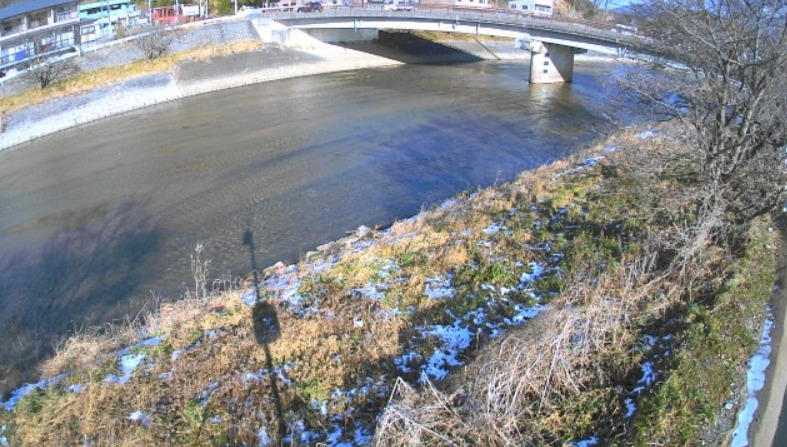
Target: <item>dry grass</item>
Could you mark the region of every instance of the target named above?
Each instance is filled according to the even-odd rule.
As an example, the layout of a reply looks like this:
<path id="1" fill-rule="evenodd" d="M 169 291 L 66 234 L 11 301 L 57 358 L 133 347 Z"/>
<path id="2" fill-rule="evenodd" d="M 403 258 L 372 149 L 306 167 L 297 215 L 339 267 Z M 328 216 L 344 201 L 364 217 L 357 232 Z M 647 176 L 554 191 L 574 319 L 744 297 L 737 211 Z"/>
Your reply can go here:
<path id="1" fill-rule="evenodd" d="M 531 182 L 529 191 L 520 190 L 518 194 L 531 194 L 572 216 L 571 205 L 589 200 L 594 204 L 580 216 L 587 228 L 605 228 L 604 222 L 616 222 L 617 238 L 631 238 L 622 246 L 624 257 L 609 259 L 595 248 L 578 249 L 577 244 L 569 244 L 570 263 L 559 297 L 553 300 L 548 311 L 500 340 L 485 347 L 465 371 L 440 390 L 429 384 L 418 390 L 400 381 L 377 427 L 375 446 L 467 445 L 514 446 L 564 445 L 564 441 L 596 435 L 613 445 L 626 444 L 626 436 L 642 436 L 642 446 L 661 439 L 681 440 L 681 445 L 693 445 L 684 434 L 713 419 L 682 417 L 687 413 L 665 413 L 656 423 L 671 430 L 654 431 L 653 421 L 642 419 L 638 431 L 628 432 L 624 399 L 645 353 L 637 346 L 647 328 L 668 326 L 658 321 L 686 310 L 685 303 L 719 292 L 732 259 L 721 249 L 710 244 L 708 226 L 715 216 L 701 216 L 698 224 L 686 225 L 692 218 L 686 208 L 702 193 L 680 182 L 679 177 L 691 172 L 691 158 L 686 156 L 686 146 L 662 140 L 647 143 L 631 136 L 615 140 L 619 146 L 629 146 L 607 157 L 605 182 L 589 182 L 581 176 L 554 183 Z M 714 349 L 737 351 L 740 340 L 748 340 L 751 332 L 726 328 L 727 341 Z M 702 391 L 692 391 L 680 404 L 661 394 L 657 407 L 696 406 L 690 396 L 702 395 Z M 581 243 L 602 248 L 608 227 L 589 238 L 580 238 Z M 752 298 L 749 313 L 760 316 L 763 310 L 761 298 Z M 713 398 L 713 403 L 702 410 L 716 414 L 725 400 Z M 707 354 L 689 353 L 705 359 L 707 369 L 714 362 L 732 366 L 727 360 L 710 360 Z M 702 371 L 694 370 L 692 377 L 695 388 L 703 389 Z M 773 278 L 767 274 L 754 281 L 766 291 Z M 738 356 L 734 371 L 740 374 L 746 356 Z M 729 374 L 725 374 L 722 397 L 729 396 Z M 679 160 L 681 166 L 677 170 L 669 165 Z M 737 300 L 749 298 L 748 294 L 736 295 Z M 653 406 L 644 401 L 651 415 Z M 730 359 L 716 351 L 717 357 Z"/>
<path id="2" fill-rule="evenodd" d="M 642 288 L 639 275 L 621 268 L 617 272 L 601 274 L 593 286 L 577 283 L 559 299 L 554 301 L 551 308 L 523 327 L 489 346 L 460 377 L 452 381 L 460 386 L 447 395 L 429 386 L 419 392 L 410 387 L 400 384 L 378 427 L 376 445 L 406 446 L 429 445 L 441 438 L 459 445 L 518 446 L 529 445 L 551 445 L 576 433 L 578 429 L 594 429 L 599 422 L 599 414 L 584 414 L 586 425 L 571 419 L 578 415 L 564 412 L 566 402 L 588 397 L 593 389 L 612 380 L 603 364 L 613 362 L 618 366 L 632 367 L 633 360 L 628 353 L 637 336 L 636 323 L 643 316 L 639 310 L 648 298 L 647 288 Z"/>
<path id="3" fill-rule="evenodd" d="M 132 78 L 145 75 L 172 71 L 180 61 L 190 60 L 207 61 L 214 58 L 231 54 L 256 51 L 261 48 L 262 42 L 255 40 L 233 42 L 226 45 L 214 45 L 168 55 L 152 60 L 141 60 L 126 65 L 101 69 L 89 72 L 83 72 L 73 77 L 54 84 L 45 89 L 30 89 L 15 95 L 0 98 L 0 110 L 10 113 L 25 107 L 42 103 L 50 100 L 83 93 L 121 81 Z"/>

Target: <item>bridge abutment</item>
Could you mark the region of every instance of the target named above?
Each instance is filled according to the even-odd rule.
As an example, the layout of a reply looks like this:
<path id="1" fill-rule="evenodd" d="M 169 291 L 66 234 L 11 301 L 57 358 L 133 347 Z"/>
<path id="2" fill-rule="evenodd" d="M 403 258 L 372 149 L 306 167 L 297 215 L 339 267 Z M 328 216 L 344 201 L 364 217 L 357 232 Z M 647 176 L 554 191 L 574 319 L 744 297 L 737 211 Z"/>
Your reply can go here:
<path id="1" fill-rule="evenodd" d="M 530 40 L 531 59 L 530 72 L 530 83 L 538 84 L 545 83 L 563 83 L 572 81 L 574 62 L 574 55 L 586 52 L 587 51 L 562 45 L 542 42 L 537 40 Z"/>

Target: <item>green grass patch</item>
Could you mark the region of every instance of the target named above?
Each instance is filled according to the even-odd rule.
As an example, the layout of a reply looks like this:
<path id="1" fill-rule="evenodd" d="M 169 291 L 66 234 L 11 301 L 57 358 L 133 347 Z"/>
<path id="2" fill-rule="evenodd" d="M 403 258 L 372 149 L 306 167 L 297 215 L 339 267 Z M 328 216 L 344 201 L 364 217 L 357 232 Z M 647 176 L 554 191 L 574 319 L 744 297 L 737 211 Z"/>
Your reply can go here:
<path id="1" fill-rule="evenodd" d="M 732 400 L 737 390 L 729 388 L 733 382 L 740 385 L 748 358 L 756 351 L 758 341 L 750 326 L 753 321 L 761 321 L 765 305 L 770 298 L 776 275 L 775 253 L 765 223 L 759 222 L 752 227 L 751 238 L 746 247 L 746 253 L 720 295 L 708 305 L 695 304 L 689 307 L 684 319 L 685 329 L 676 335 L 668 377 L 639 403 L 639 409 L 632 422 L 633 444 L 639 446 L 651 445 L 652 439 L 658 439 L 665 445 L 683 446 L 698 445 L 701 428 L 715 419 L 726 402 Z"/>

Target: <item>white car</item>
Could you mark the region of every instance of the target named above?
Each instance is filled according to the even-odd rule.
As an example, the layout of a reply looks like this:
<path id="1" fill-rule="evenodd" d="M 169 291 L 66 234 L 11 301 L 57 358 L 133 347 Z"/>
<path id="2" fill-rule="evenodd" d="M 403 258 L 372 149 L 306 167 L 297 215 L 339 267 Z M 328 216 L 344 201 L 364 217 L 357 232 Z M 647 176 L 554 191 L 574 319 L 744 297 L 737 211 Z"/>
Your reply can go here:
<path id="1" fill-rule="evenodd" d="M 414 6 L 410 4 L 398 3 L 386 3 L 383 7 L 383 11 L 414 11 Z"/>

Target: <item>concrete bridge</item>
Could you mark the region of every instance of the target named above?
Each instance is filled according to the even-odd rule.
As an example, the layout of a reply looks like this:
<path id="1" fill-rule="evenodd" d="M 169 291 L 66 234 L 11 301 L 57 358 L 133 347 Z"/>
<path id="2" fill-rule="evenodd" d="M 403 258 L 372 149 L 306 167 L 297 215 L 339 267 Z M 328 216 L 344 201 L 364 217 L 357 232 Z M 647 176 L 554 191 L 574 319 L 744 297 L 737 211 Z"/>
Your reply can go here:
<path id="1" fill-rule="evenodd" d="M 254 20 L 262 33 L 269 32 L 274 36 L 292 30 L 336 30 L 335 39 L 339 41 L 368 40 L 375 38 L 377 31 L 387 29 L 437 31 L 512 38 L 512 45 L 531 51 L 530 83 L 547 83 L 570 82 L 573 74 L 574 55 L 590 51 L 614 55 L 631 46 L 636 46 L 639 39 L 633 36 L 626 36 L 614 31 L 614 25 L 598 24 L 522 14 L 513 11 L 496 9 L 476 10 L 456 8 L 417 6 L 412 11 L 384 11 L 380 5 L 369 5 L 365 7 L 350 7 L 330 9 L 317 13 L 298 13 L 290 11 L 266 10 Z"/>

